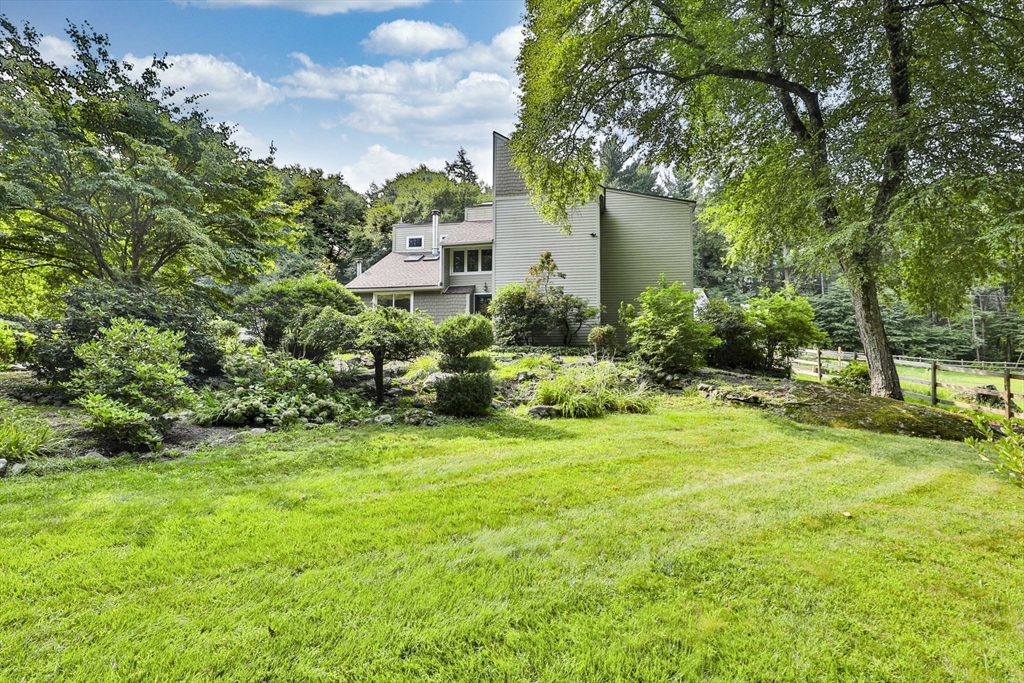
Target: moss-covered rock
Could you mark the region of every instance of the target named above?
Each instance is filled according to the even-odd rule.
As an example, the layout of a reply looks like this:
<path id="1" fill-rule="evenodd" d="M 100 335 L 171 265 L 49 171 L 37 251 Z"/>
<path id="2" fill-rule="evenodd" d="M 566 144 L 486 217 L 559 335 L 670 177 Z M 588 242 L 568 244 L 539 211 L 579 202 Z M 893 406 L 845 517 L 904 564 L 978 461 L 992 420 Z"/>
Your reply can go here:
<path id="1" fill-rule="evenodd" d="M 741 380 L 725 375 L 707 378 L 698 385 L 698 392 L 705 397 L 762 408 L 801 423 L 866 430 L 880 433 L 958 441 L 974 436 L 980 436 L 970 419 L 965 416 L 916 404 L 865 395 L 843 388 L 793 380 L 747 379 Z"/>

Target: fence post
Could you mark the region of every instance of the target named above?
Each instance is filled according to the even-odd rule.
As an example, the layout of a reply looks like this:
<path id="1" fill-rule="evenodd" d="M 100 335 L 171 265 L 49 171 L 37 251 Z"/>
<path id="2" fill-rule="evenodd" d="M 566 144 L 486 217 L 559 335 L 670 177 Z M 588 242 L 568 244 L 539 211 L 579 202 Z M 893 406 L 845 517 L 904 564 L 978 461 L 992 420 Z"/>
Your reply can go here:
<path id="1" fill-rule="evenodd" d="M 1007 419 L 1011 419 L 1013 415 L 1012 405 L 1011 378 L 1010 368 L 1008 366 L 1004 368 L 1005 410 L 1005 415 Z"/>
<path id="2" fill-rule="evenodd" d="M 817 375 L 819 383 L 822 381 L 822 352 L 820 348 L 816 349 L 817 365 Z"/>
<path id="3" fill-rule="evenodd" d="M 933 360 L 932 359 L 930 367 L 930 380 L 931 400 L 931 404 L 933 407 L 938 405 L 937 386 L 937 361 Z"/>
<path id="4" fill-rule="evenodd" d="M 837 360 L 838 368 L 842 371 L 843 365 L 842 348 L 838 346 L 837 353 Z"/>

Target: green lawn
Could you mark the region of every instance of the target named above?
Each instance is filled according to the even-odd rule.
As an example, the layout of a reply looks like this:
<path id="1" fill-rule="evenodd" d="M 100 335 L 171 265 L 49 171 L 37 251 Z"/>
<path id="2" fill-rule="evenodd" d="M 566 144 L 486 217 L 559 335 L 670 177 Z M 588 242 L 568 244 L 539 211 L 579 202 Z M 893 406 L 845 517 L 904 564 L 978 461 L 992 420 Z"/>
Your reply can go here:
<path id="1" fill-rule="evenodd" d="M 750 410 L 675 398 L 652 415 L 541 422 L 509 417 L 435 427 L 382 427 L 269 434 L 168 462 L 115 464 L 104 468 L 0 481 L 0 681 L 335 681 L 1024 681 L 1024 491 L 990 477 L 975 454 L 963 445 L 802 426 Z"/>

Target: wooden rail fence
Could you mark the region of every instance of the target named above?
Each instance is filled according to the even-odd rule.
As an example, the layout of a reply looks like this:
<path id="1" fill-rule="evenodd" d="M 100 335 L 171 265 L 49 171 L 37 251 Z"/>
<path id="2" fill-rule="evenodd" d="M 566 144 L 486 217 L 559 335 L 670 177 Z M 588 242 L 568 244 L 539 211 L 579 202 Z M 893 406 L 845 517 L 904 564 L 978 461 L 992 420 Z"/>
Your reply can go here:
<path id="1" fill-rule="evenodd" d="M 1014 392 L 1012 384 L 1014 380 L 1024 381 L 1024 366 L 1017 363 L 991 364 L 981 367 L 964 365 L 962 361 L 910 358 L 898 356 L 894 358 L 899 373 L 899 366 L 928 369 L 929 379 L 922 379 L 900 375 L 900 382 L 928 387 L 928 394 L 905 391 L 903 395 L 928 401 L 932 406 L 947 405 L 1010 417 L 1024 418 L 1024 412 L 1015 412 L 1014 398 L 1024 401 L 1024 393 Z M 815 377 L 820 380 L 837 375 L 839 371 L 853 363 L 864 360 L 863 355 L 856 352 L 845 352 L 841 350 L 804 349 L 792 362 L 792 371 L 796 374 Z M 992 389 L 981 386 L 966 386 L 937 381 L 939 371 L 954 372 L 1002 379 L 1003 389 Z M 1002 399 L 1004 405 L 1000 408 L 976 403 L 939 398 L 937 388 L 943 388 L 978 396 L 990 396 Z"/>

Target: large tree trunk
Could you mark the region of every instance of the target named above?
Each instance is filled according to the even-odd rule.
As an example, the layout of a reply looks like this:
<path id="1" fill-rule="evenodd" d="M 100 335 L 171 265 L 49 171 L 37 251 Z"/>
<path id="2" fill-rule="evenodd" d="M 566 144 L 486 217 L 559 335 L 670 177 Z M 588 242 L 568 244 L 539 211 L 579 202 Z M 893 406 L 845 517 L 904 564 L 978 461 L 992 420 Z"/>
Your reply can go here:
<path id="1" fill-rule="evenodd" d="M 850 289 L 855 316 L 870 374 L 871 394 L 903 401 L 903 395 L 893 356 L 889 347 L 879 302 L 876 284 L 873 279 L 865 279 L 852 283 Z"/>

